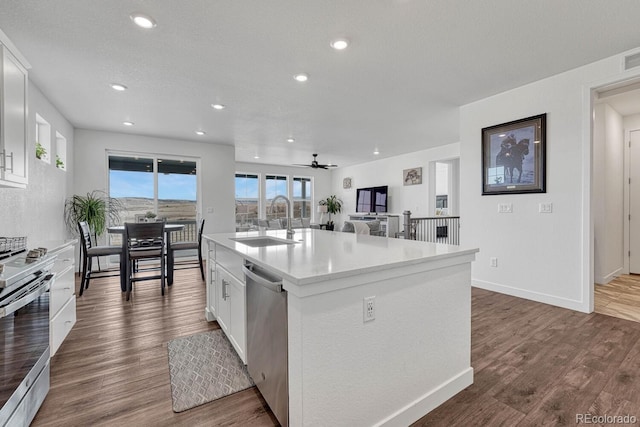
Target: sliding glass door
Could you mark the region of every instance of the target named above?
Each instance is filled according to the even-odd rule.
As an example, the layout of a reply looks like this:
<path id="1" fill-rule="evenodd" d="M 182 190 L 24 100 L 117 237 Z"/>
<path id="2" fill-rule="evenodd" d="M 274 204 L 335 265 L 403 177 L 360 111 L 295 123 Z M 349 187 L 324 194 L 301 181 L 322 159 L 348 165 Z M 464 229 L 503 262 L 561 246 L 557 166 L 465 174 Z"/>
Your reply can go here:
<path id="1" fill-rule="evenodd" d="M 120 213 L 120 222 L 145 222 L 161 220 L 170 223 L 180 223 L 185 225 L 184 231 L 173 233 L 172 237 L 174 241 L 190 241 L 197 240 L 197 161 L 193 159 L 170 158 L 166 156 L 147 156 L 123 155 L 114 153 L 108 155 L 109 173 L 109 196 L 119 200 L 124 209 Z"/>

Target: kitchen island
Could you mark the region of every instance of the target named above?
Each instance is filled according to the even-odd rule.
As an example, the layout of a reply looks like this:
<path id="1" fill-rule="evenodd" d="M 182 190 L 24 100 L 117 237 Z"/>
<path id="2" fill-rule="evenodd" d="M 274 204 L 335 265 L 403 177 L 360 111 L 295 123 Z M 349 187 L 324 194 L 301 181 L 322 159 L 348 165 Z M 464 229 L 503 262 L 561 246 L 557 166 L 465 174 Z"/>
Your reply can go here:
<path id="1" fill-rule="evenodd" d="M 287 231 L 281 230 L 205 235 L 208 250 L 206 315 L 208 320 L 218 320 L 243 360 L 251 366 L 246 354 L 246 296 L 242 264 L 249 262 L 281 278 L 287 297 L 288 412 L 290 425 L 407 425 L 424 415 L 472 383 L 473 371 L 470 365 L 470 266 L 477 250 L 437 244 L 346 233 L 304 229 L 297 231 L 293 239 L 296 243 L 255 248 L 235 239 L 263 236 L 285 239 Z M 373 296 L 373 311 L 365 321 Z"/>

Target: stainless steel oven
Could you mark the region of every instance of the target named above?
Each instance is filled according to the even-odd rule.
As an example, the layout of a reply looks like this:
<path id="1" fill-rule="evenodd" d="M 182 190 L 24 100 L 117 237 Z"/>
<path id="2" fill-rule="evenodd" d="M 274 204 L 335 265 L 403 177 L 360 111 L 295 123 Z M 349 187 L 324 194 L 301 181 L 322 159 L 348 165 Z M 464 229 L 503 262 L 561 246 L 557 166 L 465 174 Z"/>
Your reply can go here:
<path id="1" fill-rule="evenodd" d="M 0 426 L 29 426 L 49 390 L 49 295 L 48 291 L 56 276 L 50 273 L 53 265 L 54 257 L 45 257 L 32 262 L 23 256 L 1 261 L 5 266 L 0 279 Z"/>

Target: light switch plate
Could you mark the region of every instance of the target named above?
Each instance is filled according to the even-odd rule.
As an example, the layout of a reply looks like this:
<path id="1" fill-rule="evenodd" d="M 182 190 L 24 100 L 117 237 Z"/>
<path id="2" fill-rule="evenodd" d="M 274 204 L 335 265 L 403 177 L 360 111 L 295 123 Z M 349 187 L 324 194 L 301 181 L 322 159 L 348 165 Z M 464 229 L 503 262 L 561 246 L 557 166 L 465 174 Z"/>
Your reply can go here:
<path id="1" fill-rule="evenodd" d="M 498 212 L 501 213 L 512 213 L 512 204 L 510 203 L 502 203 L 498 205 Z"/>
<path id="2" fill-rule="evenodd" d="M 539 213 L 552 213 L 553 208 L 552 203 L 540 203 L 539 206 Z"/>

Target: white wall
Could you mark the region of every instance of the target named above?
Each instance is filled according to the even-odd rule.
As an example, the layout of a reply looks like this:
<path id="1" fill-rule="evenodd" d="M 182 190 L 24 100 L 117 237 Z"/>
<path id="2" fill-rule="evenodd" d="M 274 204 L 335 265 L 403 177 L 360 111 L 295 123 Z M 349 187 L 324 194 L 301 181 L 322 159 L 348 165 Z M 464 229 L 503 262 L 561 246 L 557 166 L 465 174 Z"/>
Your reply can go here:
<path id="1" fill-rule="evenodd" d="M 76 168 L 74 194 L 84 194 L 96 190 L 108 192 L 107 183 L 108 172 L 107 157 L 107 150 L 116 150 L 122 152 L 130 152 L 197 157 L 201 159 L 200 168 L 198 172 L 200 186 L 199 201 L 202 210 L 201 214 L 205 221 L 205 233 L 230 232 L 235 230 L 234 217 L 234 189 L 235 155 L 234 147 L 224 145 L 192 142 L 111 132 L 77 129 L 75 134 L 76 146 L 74 157 Z M 209 207 L 213 208 L 213 213 L 206 212 Z"/>
<path id="2" fill-rule="evenodd" d="M 0 188 L 0 236 L 12 237 L 27 236 L 28 247 L 35 247 L 41 242 L 67 238 L 63 215 L 65 198 L 71 193 L 74 171 L 73 164 L 68 164 L 66 172 L 55 167 L 55 149 L 51 153 L 54 160 L 51 165 L 35 158 L 35 139 L 36 113 L 46 119 L 51 126 L 51 139 L 55 142 L 55 131 L 61 132 L 67 139 L 68 152 L 74 152 L 74 128 L 46 98 L 34 84 L 30 81 L 28 91 L 29 112 L 28 125 L 28 184 L 26 189 L 16 189 Z"/>
<path id="3" fill-rule="evenodd" d="M 238 162 L 236 165 L 236 172 L 258 173 L 263 177 L 268 174 L 304 177 L 311 177 L 313 180 L 313 186 L 314 190 L 313 197 L 312 206 L 317 206 L 319 200 L 324 199 L 331 194 L 331 179 L 332 171 L 330 170 L 294 167 L 255 163 Z M 318 222 L 319 216 L 314 207 L 312 214 L 312 222 Z M 261 218 L 265 217 L 263 212 Z M 264 188 L 261 190 L 264 195 Z"/>
<path id="4" fill-rule="evenodd" d="M 593 310 L 593 277 L 592 252 L 593 226 L 591 214 L 591 88 L 638 76 L 640 70 L 622 72 L 623 55 L 619 55 L 463 106 L 460 115 L 461 161 L 461 237 L 462 245 L 481 248 L 472 272 L 474 286 L 587 312 Z M 547 112 L 547 194 L 481 196 L 481 129 L 490 126 Z M 497 208 L 499 203 L 513 203 L 513 214 L 498 214 Z M 553 214 L 538 214 L 538 205 L 543 202 L 553 204 Z M 498 268 L 489 267 L 489 257 L 498 257 Z"/>
<path id="5" fill-rule="evenodd" d="M 599 104 L 595 106 L 593 140 L 593 176 L 594 256 L 594 274 L 596 283 L 605 284 L 623 272 L 624 266 L 624 200 L 623 196 L 624 184 L 624 138 L 623 119 L 621 115 L 607 104 Z"/>
<path id="6" fill-rule="evenodd" d="M 460 154 L 460 147 L 459 143 L 455 143 L 403 155 L 391 157 L 357 165 L 339 168 L 333 171 L 331 188 L 334 194 L 343 201 L 342 213 L 337 216 L 336 221 L 337 227 L 341 227 L 340 223 L 346 219 L 348 214 L 356 213 L 356 188 L 387 185 L 389 189 L 388 209 L 390 213 L 401 215 L 403 211 L 410 210 L 413 217 L 430 216 L 429 197 L 435 198 L 435 194 L 429 195 L 429 167 L 431 162 L 458 158 Z M 403 186 L 403 170 L 422 166 L 422 184 Z M 345 177 L 351 177 L 352 184 L 350 189 L 344 189 L 342 184 Z"/>

